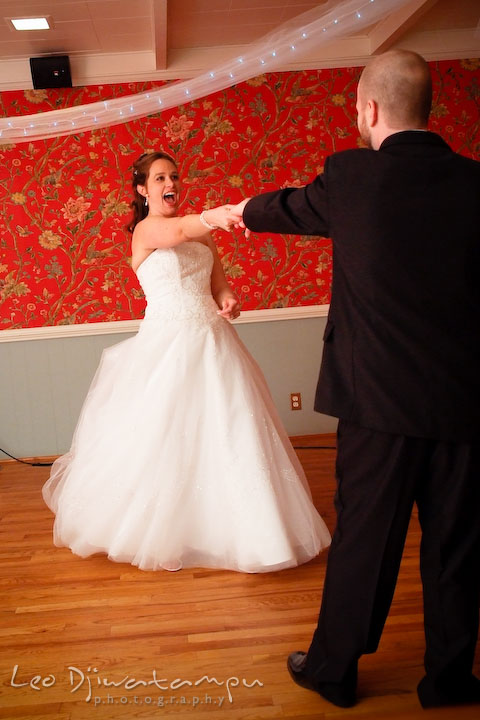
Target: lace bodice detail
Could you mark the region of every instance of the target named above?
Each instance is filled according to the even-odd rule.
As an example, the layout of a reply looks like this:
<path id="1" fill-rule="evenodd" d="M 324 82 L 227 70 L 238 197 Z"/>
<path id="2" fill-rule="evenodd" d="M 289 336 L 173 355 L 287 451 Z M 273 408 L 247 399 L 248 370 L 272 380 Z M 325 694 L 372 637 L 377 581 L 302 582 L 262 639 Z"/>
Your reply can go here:
<path id="1" fill-rule="evenodd" d="M 213 265 L 213 257 L 209 248 L 202 243 L 189 241 L 171 248 L 161 248 L 154 251 L 141 263 L 137 270 L 137 276 L 147 299 L 145 319 L 181 320 L 194 318 L 210 322 L 218 317 L 217 312 L 218 308 L 211 294 L 211 273 Z"/>

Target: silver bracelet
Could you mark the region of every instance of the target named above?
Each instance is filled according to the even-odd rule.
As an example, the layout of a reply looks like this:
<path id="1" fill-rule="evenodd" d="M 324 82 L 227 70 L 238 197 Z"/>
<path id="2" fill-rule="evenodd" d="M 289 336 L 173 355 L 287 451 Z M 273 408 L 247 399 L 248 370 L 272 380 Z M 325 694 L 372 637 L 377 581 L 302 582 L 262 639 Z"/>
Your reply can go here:
<path id="1" fill-rule="evenodd" d="M 200 222 L 206 227 L 211 230 L 219 229 L 218 228 L 218 226 L 213 225 L 209 223 L 206 219 L 204 215 L 206 211 L 202 211 L 202 212 L 199 216 Z"/>

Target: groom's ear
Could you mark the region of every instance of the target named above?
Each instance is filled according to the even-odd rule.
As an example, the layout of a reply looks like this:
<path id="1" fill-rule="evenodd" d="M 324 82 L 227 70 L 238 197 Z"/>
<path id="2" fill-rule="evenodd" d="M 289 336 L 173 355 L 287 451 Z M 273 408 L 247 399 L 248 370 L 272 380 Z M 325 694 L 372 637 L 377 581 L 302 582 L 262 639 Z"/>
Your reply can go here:
<path id="1" fill-rule="evenodd" d="M 375 126 L 378 122 L 379 117 L 378 110 L 378 104 L 374 99 L 369 99 L 366 104 L 365 114 L 368 126 L 371 127 Z"/>

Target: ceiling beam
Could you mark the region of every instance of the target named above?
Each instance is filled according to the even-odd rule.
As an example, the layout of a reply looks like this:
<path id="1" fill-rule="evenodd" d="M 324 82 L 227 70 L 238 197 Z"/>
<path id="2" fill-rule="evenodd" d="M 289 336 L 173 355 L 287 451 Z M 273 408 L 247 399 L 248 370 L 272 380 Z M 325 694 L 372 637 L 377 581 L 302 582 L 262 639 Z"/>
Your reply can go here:
<path id="1" fill-rule="evenodd" d="M 387 50 L 405 33 L 417 22 L 419 18 L 436 4 L 439 0 L 410 0 L 412 1 L 389 15 L 377 24 L 375 28 L 369 33 L 370 47 L 370 54 L 372 55 L 381 53 Z"/>
<path id="2" fill-rule="evenodd" d="M 168 0 L 151 0 L 152 24 L 155 59 L 155 70 L 163 70 L 167 69 L 168 50 L 167 45 L 167 4 Z"/>

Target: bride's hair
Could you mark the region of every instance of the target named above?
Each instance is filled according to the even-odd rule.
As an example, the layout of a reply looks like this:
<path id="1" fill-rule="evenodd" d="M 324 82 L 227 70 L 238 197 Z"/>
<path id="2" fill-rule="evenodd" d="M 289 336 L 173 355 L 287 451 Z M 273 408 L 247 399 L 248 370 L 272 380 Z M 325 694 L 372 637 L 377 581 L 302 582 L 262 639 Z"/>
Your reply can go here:
<path id="1" fill-rule="evenodd" d="M 175 160 L 169 155 L 162 151 L 143 153 L 134 163 L 132 175 L 132 186 L 134 197 L 130 205 L 133 212 L 133 216 L 126 228 L 132 234 L 136 225 L 148 215 L 148 207 L 145 203 L 145 198 L 137 191 L 137 185 L 145 185 L 152 165 L 156 160 L 163 159 L 168 160 L 177 168 Z"/>

